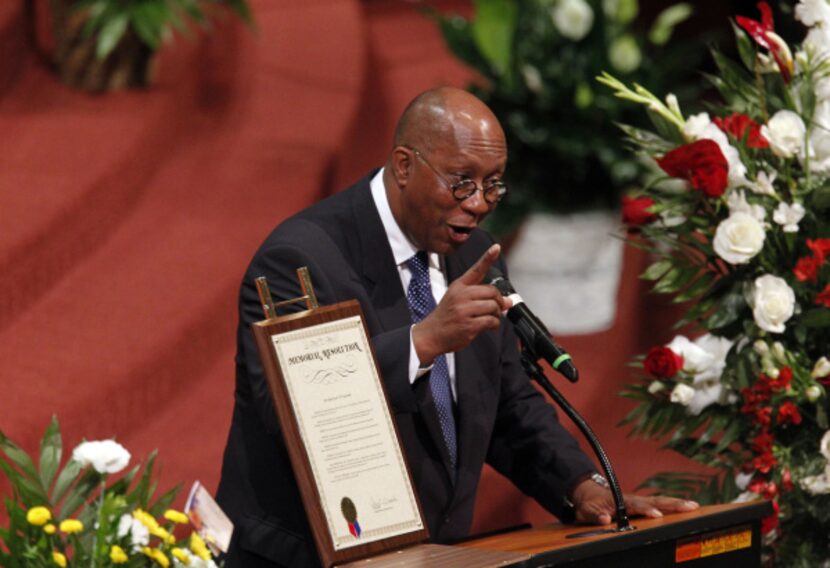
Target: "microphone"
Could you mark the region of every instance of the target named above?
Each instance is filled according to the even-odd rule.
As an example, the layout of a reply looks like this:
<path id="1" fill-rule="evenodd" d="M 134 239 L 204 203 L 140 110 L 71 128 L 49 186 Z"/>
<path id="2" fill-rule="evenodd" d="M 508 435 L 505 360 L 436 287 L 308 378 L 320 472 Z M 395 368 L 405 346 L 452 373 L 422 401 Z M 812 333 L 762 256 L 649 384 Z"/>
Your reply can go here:
<path id="1" fill-rule="evenodd" d="M 579 377 L 570 355 L 560 346 L 554 342 L 546 327 L 531 311 L 510 283 L 496 267 L 490 267 L 487 275 L 487 279 L 491 285 L 495 286 L 500 293 L 511 300 L 513 305 L 507 312 L 507 317 L 514 325 L 515 330 L 526 348 L 538 358 L 543 358 L 557 371 L 572 383 L 577 382 Z"/>

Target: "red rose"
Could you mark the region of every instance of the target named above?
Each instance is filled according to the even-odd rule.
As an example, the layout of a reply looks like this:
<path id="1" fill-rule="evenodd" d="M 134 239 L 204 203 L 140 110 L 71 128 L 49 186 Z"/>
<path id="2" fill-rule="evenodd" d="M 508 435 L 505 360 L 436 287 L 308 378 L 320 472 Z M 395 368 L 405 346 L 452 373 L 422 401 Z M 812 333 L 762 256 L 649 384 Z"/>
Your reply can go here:
<path id="1" fill-rule="evenodd" d="M 806 243 L 808 248 L 812 251 L 820 264 L 824 262 L 830 252 L 830 239 L 826 238 L 822 238 L 818 239 L 807 239 Z"/>
<path id="2" fill-rule="evenodd" d="M 644 364 L 646 371 L 650 374 L 658 378 L 670 378 L 676 375 L 683 366 L 683 358 L 667 347 L 661 346 L 656 346 L 651 348 L 646 357 Z"/>
<path id="3" fill-rule="evenodd" d="M 724 193 L 727 186 L 728 170 L 728 164 L 717 143 L 709 139 L 702 139 L 695 142 L 681 146 L 667 153 L 657 161 L 659 165 L 668 175 L 689 181 L 693 187 L 704 192 L 708 197 L 720 197 Z"/>
<path id="4" fill-rule="evenodd" d="M 772 500 L 773 514 L 767 517 L 762 518 L 761 523 L 761 533 L 766 534 L 772 531 L 778 527 L 779 521 L 779 515 L 780 507 L 776 501 Z"/>
<path id="5" fill-rule="evenodd" d="M 712 120 L 720 129 L 733 137 L 741 141 L 745 141 L 747 148 L 768 148 L 769 144 L 765 138 L 760 134 L 760 125 L 754 121 L 747 115 L 735 112 L 730 116 L 725 118 L 715 117 Z"/>
<path id="6" fill-rule="evenodd" d="M 654 200 L 648 197 L 642 197 L 634 198 L 627 196 L 623 196 L 622 201 L 622 213 L 623 223 L 633 227 L 639 226 L 653 222 L 658 217 L 648 209 L 655 204 Z"/>
<path id="7" fill-rule="evenodd" d="M 797 425 L 803 420 L 797 407 L 793 402 L 788 400 L 781 405 L 778 410 L 778 414 L 776 420 L 777 424 L 790 424 Z"/>
<path id="8" fill-rule="evenodd" d="M 821 259 L 814 257 L 805 257 L 799 258 L 793 270 L 794 274 L 798 280 L 804 282 L 809 281 L 813 282 L 817 281 L 818 271 L 823 262 Z"/>
<path id="9" fill-rule="evenodd" d="M 830 284 L 828 284 L 823 291 L 816 295 L 815 303 L 830 308 Z"/>

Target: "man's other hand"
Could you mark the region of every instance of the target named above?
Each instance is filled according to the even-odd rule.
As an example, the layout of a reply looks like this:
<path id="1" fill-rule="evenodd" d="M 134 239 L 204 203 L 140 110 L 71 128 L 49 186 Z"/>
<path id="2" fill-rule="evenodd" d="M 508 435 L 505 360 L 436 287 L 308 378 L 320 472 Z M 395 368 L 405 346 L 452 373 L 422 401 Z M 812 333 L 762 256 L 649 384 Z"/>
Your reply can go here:
<path id="1" fill-rule="evenodd" d="M 577 522 L 601 525 L 610 524 L 614 517 L 616 511 L 612 491 L 598 484 L 591 479 L 587 479 L 575 487 L 572 493 L 571 501 L 574 505 Z M 666 514 L 694 511 L 700 507 L 697 502 L 669 497 L 655 496 L 623 495 L 627 512 L 631 516 L 644 516 L 652 518 L 658 518 Z"/>

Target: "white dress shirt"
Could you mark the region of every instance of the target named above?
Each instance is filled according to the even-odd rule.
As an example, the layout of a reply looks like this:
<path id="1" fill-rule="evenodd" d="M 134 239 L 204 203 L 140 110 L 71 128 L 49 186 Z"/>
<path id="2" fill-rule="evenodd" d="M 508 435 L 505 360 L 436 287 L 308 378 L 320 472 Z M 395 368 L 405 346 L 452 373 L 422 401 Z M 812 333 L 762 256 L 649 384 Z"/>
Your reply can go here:
<path id="1" fill-rule="evenodd" d="M 419 251 L 405 236 L 391 212 L 383 180 L 384 167 L 373 177 L 370 183 L 371 193 L 382 223 L 396 263 L 405 295 L 412 277 L 406 262 Z M 429 260 L 429 272 L 432 291 L 436 303 L 440 302 L 447 290 L 448 285 L 442 257 L 435 253 L 430 252 L 428 256 Z M 410 344 L 409 379 L 411 383 L 431 369 L 431 366 L 422 368 L 415 349 L 410 329 Z M 457 401 L 454 361 L 454 353 L 445 353 L 453 397 Z"/>

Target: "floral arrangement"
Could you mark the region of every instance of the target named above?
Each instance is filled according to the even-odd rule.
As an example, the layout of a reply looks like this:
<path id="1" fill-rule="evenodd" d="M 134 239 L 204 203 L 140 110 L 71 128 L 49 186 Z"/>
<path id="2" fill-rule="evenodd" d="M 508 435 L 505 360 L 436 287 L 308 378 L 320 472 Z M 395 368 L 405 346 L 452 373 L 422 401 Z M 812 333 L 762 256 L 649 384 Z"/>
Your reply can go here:
<path id="1" fill-rule="evenodd" d="M 621 98 L 644 105 L 657 131 L 623 127 L 629 141 L 654 161 L 655 177 L 643 190 L 624 198 L 623 213 L 632 244 L 647 249 L 656 259 L 643 274 L 656 292 L 673 294 L 686 309 L 677 327 L 695 327 L 702 335 L 693 340 L 681 334 L 667 345 L 654 346 L 640 362 L 645 376 L 622 393 L 637 402 L 626 420 L 634 434 L 667 440 L 664 446 L 710 468 L 705 474 L 664 473 L 649 479 L 646 486 L 707 501 L 771 500 L 775 514 L 762 524 L 768 557 L 778 565 L 817 566 L 830 561 L 830 425 L 828 421 L 830 374 L 830 214 L 830 5 L 824 0 L 800 0 L 794 8 L 794 17 L 808 29 L 799 47 L 793 49 L 776 33 L 772 11 L 766 2 L 759 2 L 760 19 L 737 16 L 735 28 L 740 63 L 713 52 L 718 72 L 709 78 L 724 102 L 710 105 L 710 112 L 684 116 L 673 94 L 663 101 L 638 84 L 630 87 L 607 73 L 599 79 Z"/>
<path id="2" fill-rule="evenodd" d="M 677 93 L 683 101 L 698 92 L 689 71 L 703 56 L 702 43 L 668 44 L 676 26 L 692 15 L 691 3 L 670 4 L 653 21 L 645 22 L 636 0 L 476 0 L 474 18 L 433 13 L 452 52 L 487 81 L 471 89 L 491 107 L 503 125 L 510 150 L 507 178 L 511 194 L 488 219 L 491 229 L 502 234 L 519 224 L 529 212 L 540 211 L 563 213 L 592 209 L 616 209 L 622 187 L 638 182 L 644 167 L 628 149 L 621 147 L 614 121 L 646 125 L 642 115 L 595 85 L 594 76 L 607 69 L 652 88 L 683 85 Z"/>
<path id="3" fill-rule="evenodd" d="M 4 499 L 10 526 L 0 529 L 0 565 L 8 568 L 53 567 L 102 567 L 122 566 L 131 568 L 157 566 L 168 567 L 216 568 L 211 552 L 203 539 L 195 531 L 180 540 L 176 536 L 190 521 L 182 512 L 167 508 L 178 492 L 178 486 L 153 500 L 156 484 L 151 477 L 156 453 L 150 455 L 144 468 L 139 464 L 115 481 L 110 478 L 127 467 L 131 456 L 125 448 L 113 440 L 83 442 L 73 450 L 71 458 L 61 467 L 62 441 L 58 422 L 54 418 L 42 438 L 38 468 L 30 456 L 0 432 L 0 469 L 12 484 L 12 497 Z"/>

